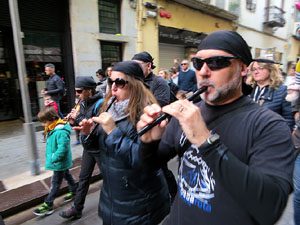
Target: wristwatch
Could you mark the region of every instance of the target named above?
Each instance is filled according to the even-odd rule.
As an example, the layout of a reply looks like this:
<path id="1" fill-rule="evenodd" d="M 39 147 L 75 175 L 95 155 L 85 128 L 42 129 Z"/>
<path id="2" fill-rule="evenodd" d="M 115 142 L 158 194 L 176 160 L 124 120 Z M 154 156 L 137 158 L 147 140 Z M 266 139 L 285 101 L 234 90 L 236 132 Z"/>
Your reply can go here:
<path id="1" fill-rule="evenodd" d="M 215 133 L 213 134 L 209 137 L 207 138 L 206 142 L 211 145 L 217 141 L 218 139 L 219 141 L 220 136 L 217 134 Z"/>
<path id="2" fill-rule="evenodd" d="M 203 149 L 203 150 L 212 145 L 219 140 L 220 136 L 218 134 L 214 133 L 209 137 L 208 137 L 204 143 L 200 146 L 198 148 L 199 150 Z"/>

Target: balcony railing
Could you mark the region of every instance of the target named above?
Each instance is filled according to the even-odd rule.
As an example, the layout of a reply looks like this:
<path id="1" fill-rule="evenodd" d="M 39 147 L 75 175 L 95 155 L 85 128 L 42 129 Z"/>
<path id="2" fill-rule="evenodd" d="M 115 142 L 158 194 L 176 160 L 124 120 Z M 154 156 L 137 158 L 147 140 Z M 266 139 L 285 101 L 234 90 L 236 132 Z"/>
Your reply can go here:
<path id="1" fill-rule="evenodd" d="M 265 8 L 266 12 L 265 16 L 265 20 L 264 24 L 270 27 L 282 27 L 284 26 L 286 22 L 283 16 L 283 15 L 285 12 L 280 8 L 276 6 L 270 6 Z"/>

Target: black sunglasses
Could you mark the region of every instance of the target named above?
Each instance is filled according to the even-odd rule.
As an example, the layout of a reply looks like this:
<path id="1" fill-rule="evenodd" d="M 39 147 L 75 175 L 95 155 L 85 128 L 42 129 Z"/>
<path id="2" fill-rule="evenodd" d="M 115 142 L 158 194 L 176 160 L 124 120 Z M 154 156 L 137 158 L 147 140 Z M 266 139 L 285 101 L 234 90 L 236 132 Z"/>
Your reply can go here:
<path id="1" fill-rule="evenodd" d="M 82 90 L 74 90 L 79 94 L 81 94 L 83 92 L 83 88 Z"/>
<path id="2" fill-rule="evenodd" d="M 117 78 L 117 79 L 113 81 L 111 78 L 108 78 L 107 81 L 108 81 L 108 85 L 111 87 L 113 84 L 114 82 L 117 88 L 123 88 L 124 88 L 124 87 L 128 82 L 121 78 Z"/>
<path id="3" fill-rule="evenodd" d="M 193 65 L 196 70 L 201 70 L 202 67 L 205 61 L 210 70 L 214 71 L 222 69 L 231 65 L 231 63 L 230 59 L 234 59 L 238 57 L 232 56 L 214 56 L 204 59 L 198 58 L 196 57 L 192 58 Z"/>

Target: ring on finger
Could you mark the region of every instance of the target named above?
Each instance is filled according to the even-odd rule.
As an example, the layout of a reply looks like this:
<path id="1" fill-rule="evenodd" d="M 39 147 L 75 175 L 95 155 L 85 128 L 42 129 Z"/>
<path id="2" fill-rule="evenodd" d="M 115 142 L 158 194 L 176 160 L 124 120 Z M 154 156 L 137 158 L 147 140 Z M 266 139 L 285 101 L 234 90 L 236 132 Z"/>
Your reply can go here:
<path id="1" fill-rule="evenodd" d="M 182 112 L 184 110 L 184 106 L 182 106 L 179 108 L 179 112 Z"/>

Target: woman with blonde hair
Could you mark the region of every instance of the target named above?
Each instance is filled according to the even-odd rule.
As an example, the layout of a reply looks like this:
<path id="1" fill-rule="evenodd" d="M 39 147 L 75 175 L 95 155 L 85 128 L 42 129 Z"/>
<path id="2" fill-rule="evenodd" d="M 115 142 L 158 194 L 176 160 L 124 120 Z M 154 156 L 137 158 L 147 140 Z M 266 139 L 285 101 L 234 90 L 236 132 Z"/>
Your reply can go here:
<path id="1" fill-rule="evenodd" d="M 176 97 L 178 90 L 179 92 L 179 87 L 174 83 L 168 71 L 169 70 L 167 70 L 163 68 L 161 68 L 158 73 L 158 76 L 160 76 L 166 80 L 170 88 L 170 103 L 174 102 L 175 101 L 179 99 Z"/>
<path id="2" fill-rule="evenodd" d="M 250 71 L 250 75 L 247 80 L 247 83 L 253 87 L 252 94 L 251 92 L 250 96 L 253 100 L 260 105 L 262 105 L 279 114 L 285 119 L 291 129 L 293 128 L 294 124 L 294 120 L 291 106 L 291 102 L 286 101 L 287 88 L 284 84 L 283 86 L 284 80 L 279 70 L 277 63 L 268 59 L 260 58 L 252 60 L 254 61 L 249 65 Z"/>
<path id="3" fill-rule="evenodd" d="M 118 62 L 113 68 L 111 76 L 107 80 L 110 87 L 109 93 L 106 95 L 100 115 L 89 120 L 84 120 L 81 125 L 81 130 L 84 135 L 88 135 L 93 128 L 94 122 L 100 124 L 99 128 L 92 138 L 97 139 L 100 151 L 100 168 L 103 179 L 103 184 L 100 195 L 98 215 L 102 218 L 104 225 L 111 224 L 119 225 L 128 224 L 137 224 L 141 225 L 152 224 L 159 224 L 169 212 L 170 208 L 170 199 L 167 184 L 161 169 L 157 170 L 155 169 L 151 170 L 147 169 L 140 163 L 138 150 L 140 142 L 136 129 L 136 125 L 139 118 L 143 112 L 144 107 L 153 103 L 157 103 L 153 95 L 146 87 L 144 83 L 144 76 L 143 71 L 139 63 L 132 61 Z M 89 145 L 88 141 L 82 145 Z"/>

